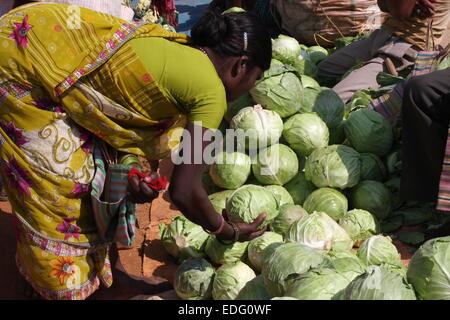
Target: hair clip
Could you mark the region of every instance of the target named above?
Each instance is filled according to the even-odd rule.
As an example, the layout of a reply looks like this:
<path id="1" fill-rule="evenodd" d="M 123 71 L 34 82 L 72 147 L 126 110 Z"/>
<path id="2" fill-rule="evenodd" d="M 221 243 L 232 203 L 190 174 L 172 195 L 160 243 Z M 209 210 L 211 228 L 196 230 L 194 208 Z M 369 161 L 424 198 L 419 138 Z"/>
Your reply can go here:
<path id="1" fill-rule="evenodd" d="M 244 32 L 244 50 L 246 53 L 248 46 L 248 36 L 247 32 Z"/>

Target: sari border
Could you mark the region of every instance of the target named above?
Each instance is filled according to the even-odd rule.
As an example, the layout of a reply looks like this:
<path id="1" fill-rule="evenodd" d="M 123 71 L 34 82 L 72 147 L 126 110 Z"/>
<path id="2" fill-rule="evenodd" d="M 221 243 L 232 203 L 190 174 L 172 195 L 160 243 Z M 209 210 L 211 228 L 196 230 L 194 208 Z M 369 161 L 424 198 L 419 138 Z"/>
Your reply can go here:
<path id="1" fill-rule="evenodd" d="M 116 53 L 123 45 L 129 41 L 139 28 L 145 25 L 151 23 L 144 21 L 136 21 L 129 23 L 123 23 L 115 33 L 113 34 L 112 39 L 108 40 L 104 46 L 102 51 L 98 55 L 96 60 L 90 62 L 83 67 L 73 72 L 62 82 L 54 89 L 59 97 L 66 91 L 72 87 L 79 79 L 110 59 L 112 55 Z"/>
<path id="2" fill-rule="evenodd" d="M 66 241 L 44 236 L 35 230 L 16 212 L 14 212 L 14 217 L 21 223 L 21 227 L 23 228 L 28 240 L 42 250 L 58 256 L 75 257 L 84 256 L 98 249 L 103 246 L 112 244 L 110 242 L 104 242 L 100 241 L 92 243 L 87 242 L 81 243 L 71 243 Z"/>

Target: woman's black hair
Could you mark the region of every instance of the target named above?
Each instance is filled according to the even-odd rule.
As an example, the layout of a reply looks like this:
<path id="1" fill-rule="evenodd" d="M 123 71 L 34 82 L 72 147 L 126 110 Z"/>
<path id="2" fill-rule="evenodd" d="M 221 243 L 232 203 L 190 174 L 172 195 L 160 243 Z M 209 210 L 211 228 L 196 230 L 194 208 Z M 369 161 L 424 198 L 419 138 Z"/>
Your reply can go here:
<path id="1" fill-rule="evenodd" d="M 272 45 L 270 35 L 268 31 L 258 17 L 252 13 L 248 12 L 236 12 L 224 14 L 209 10 L 196 23 L 191 30 L 191 37 L 193 46 L 208 47 L 217 53 L 222 56 L 238 56 L 247 55 L 250 59 L 250 63 L 257 66 L 263 70 L 269 69 L 272 56 Z"/>

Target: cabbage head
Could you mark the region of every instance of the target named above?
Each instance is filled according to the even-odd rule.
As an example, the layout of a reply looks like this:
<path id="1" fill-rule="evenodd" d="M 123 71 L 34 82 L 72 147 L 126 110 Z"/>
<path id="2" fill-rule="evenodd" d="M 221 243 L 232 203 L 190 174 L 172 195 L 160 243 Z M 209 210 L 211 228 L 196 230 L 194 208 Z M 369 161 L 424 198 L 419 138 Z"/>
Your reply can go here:
<path id="1" fill-rule="evenodd" d="M 305 75 L 300 75 L 300 79 L 304 88 L 306 89 L 309 88 L 320 88 L 320 86 L 318 82 L 313 78 L 309 76 Z"/>
<path id="2" fill-rule="evenodd" d="M 359 152 L 372 153 L 381 156 L 386 155 L 390 150 L 393 144 L 394 138 L 391 126 L 388 120 L 378 113 L 374 111 L 366 109 L 362 109 L 351 113 L 345 124 L 345 131 L 347 139 L 348 139 L 353 147 Z"/>
<path id="3" fill-rule="evenodd" d="M 280 201 L 279 200 L 279 205 L 280 207 L 286 204 L 294 204 L 294 201 L 292 197 L 289 193 L 284 187 L 277 185 L 269 185 L 264 187 L 270 191 L 274 194 L 279 197 Z"/>
<path id="4" fill-rule="evenodd" d="M 272 231 L 278 233 L 284 237 L 290 226 L 296 221 L 302 217 L 308 215 L 308 212 L 299 205 L 285 204 L 280 207 L 279 214 L 275 218 L 271 224 L 270 227 Z"/>
<path id="5" fill-rule="evenodd" d="M 317 113 L 326 124 L 330 128 L 334 128 L 338 126 L 343 121 L 344 117 L 344 104 L 340 98 L 333 90 L 327 88 L 321 87 L 323 88 L 308 88 L 305 92 L 305 96 L 303 97 L 300 109 L 301 113 L 308 112 L 313 112 Z"/>
<path id="6" fill-rule="evenodd" d="M 366 90 L 359 90 L 354 93 L 350 101 L 346 103 L 345 108 L 345 118 L 347 119 L 350 113 L 359 109 L 366 108 L 373 99 L 370 93 Z"/>
<path id="7" fill-rule="evenodd" d="M 345 121 L 342 121 L 337 127 L 329 128 L 329 145 L 338 144 L 343 144 L 346 138 L 345 136 L 345 132 L 344 128 L 345 124 Z"/>
<path id="8" fill-rule="evenodd" d="M 407 273 L 408 281 L 412 284 L 419 299 L 426 300 L 450 300 L 450 236 L 437 238 L 428 241 L 417 250 L 410 261 Z"/>
<path id="9" fill-rule="evenodd" d="M 417 300 L 412 286 L 407 283 L 404 277 L 396 273 L 379 266 L 370 266 L 366 273 L 354 279 L 345 289 L 341 296 L 341 300 Z"/>
<path id="10" fill-rule="evenodd" d="M 361 242 L 371 237 L 380 233 L 380 226 L 378 221 L 376 217 L 369 212 L 365 210 L 359 209 L 355 209 L 347 212 L 344 216 L 339 219 L 339 224 L 349 235 L 354 242 L 355 246 L 359 246 Z"/>
<path id="11" fill-rule="evenodd" d="M 236 262 L 225 264 L 217 269 L 213 284 L 212 296 L 214 300 L 235 300 L 241 291 L 246 285 L 249 281 L 253 280 L 257 276 L 254 272 L 249 266 L 244 263 L 240 261 L 236 261 Z"/>
<path id="12" fill-rule="evenodd" d="M 164 247 L 171 256 L 175 257 L 180 262 L 188 258 L 201 258 L 205 256 L 204 249 L 209 236 L 209 234 L 204 231 L 202 227 L 190 221 L 182 215 L 174 217 L 169 225 L 159 224 L 160 231 L 158 235 L 161 240 Z"/>
<path id="13" fill-rule="evenodd" d="M 295 68 L 296 71 L 298 75 L 306 75 L 311 77 L 315 77 L 317 73 L 317 67 L 315 63 L 313 62 L 309 53 L 305 51 L 301 51 L 301 52 L 297 58 L 290 61 L 289 62 L 290 65 Z"/>
<path id="14" fill-rule="evenodd" d="M 242 109 L 237 115 L 233 117 L 230 123 L 230 127 L 235 130 L 238 135 L 237 142 L 239 150 L 246 149 L 258 149 L 258 146 L 265 147 L 278 142 L 282 134 L 283 128 L 283 122 L 280 116 L 275 112 L 269 110 L 265 110 L 259 105 Z"/>
<path id="15" fill-rule="evenodd" d="M 294 201 L 294 204 L 298 205 L 302 205 L 310 193 L 311 193 L 317 188 L 314 184 L 306 179 L 305 173 L 299 172 L 294 178 L 284 185 L 285 189 L 289 192 L 292 197 Z"/>
<path id="16" fill-rule="evenodd" d="M 263 187 L 254 185 L 245 185 L 238 189 L 228 198 L 226 206 L 228 216 L 231 221 L 236 222 L 252 223 L 261 213 L 266 213 L 267 216 L 260 228 L 262 228 L 269 223 L 278 215 L 279 205 L 279 198 L 271 192 Z"/>
<path id="17" fill-rule="evenodd" d="M 212 262 L 216 264 L 224 264 L 228 263 L 242 260 L 246 258 L 249 242 L 236 242 L 229 245 L 225 245 L 219 242 L 215 236 L 211 236 L 206 243 L 205 251 L 207 255 Z"/>
<path id="18" fill-rule="evenodd" d="M 368 153 L 360 153 L 361 161 L 361 181 L 368 180 L 372 180 L 381 182 L 385 180 L 387 176 L 387 170 L 384 164 L 378 156 L 374 154 Z"/>
<path id="19" fill-rule="evenodd" d="M 264 249 L 270 245 L 270 244 L 275 243 L 283 242 L 283 238 L 280 234 L 273 232 L 267 231 L 262 235 L 254 239 L 249 242 L 248 251 L 248 257 L 250 261 L 252 266 L 260 273 L 262 266 L 264 258 L 263 253 Z"/>
<path id="20" fill-rule="evenodd" d="M 263 263 L 262 266 L 268 260 L 279 246 L 284 244 L 284 242 L 275 242 L 277 243 L 272 243 L 267 246 L 263 251 L 261 255 Z"/>
<path id="21" fill-rule="evenodd" d="M 341 250 L 349 250 L 353 247 L 353 243 L 349 235 L 330 217 L 326 213 L 320 212 L 315 212 L 307 216 L 301 218 L 292 224 L 286 235 L 286 241 L 300 243 L 315 249 L 328 250 L 332 249 Z"/>
<path id="22" fill-rule="evenodd" d="M 227 111 L 225 115 L 225 119 L 229 122 L 231 122 L 232 118 L 241 110 L 245 108 L 251 107 L 255 105 L 254 101 L 253 101 L 251 96 L 248 92 L 243 95 L 234 101 L 229 103 L 228 102 L 228 106 Z"/>
<path id="23" fill-rule="evenodd" d="M 293 72 L 288 72 L 267 78 L 264 78 L 256 83 L 255 87 L 250 90 L 250 94 L 255 102 L 261 105 L 266 109 L 274 111 L 284 118 L 291 116 L 299 111 L 302 100 L 303 88 L 300 80 Z"/>
<path id="24" fill-rule="evenodd" d="M 343 120 L 344 116 L 344 104 L 340 98 L 333 90 L 326 88 L 322 88 L 315 101 L 312 111 L 317 113 L 327 125 L 330 128 L 334 128 L 338 126 Z"/>
<path id="25" fill-rule="evenodd" d="M 380 220 L 387 218 L 392 208 L 392 200 L 391 195 L 388 188 L 382 183 L 377 181 L 367 180 L 357 185 L 355 188 L 353 188 L 350 194 L 350 201 L 353 207 L 353 208 L 366 210 L 377 217 Z"/>
<path id="26" fill-rule="evenodd" d="M 284 63 L 288 63 L 296 59 L 300 55 L 301 51 L 301 47 L 298 41 L 294 38 L 285 35 L 281 35 L 272 41 L 272 57 Z"/>
<path id="27" fill-rule="evenodd" d="M 175 291 L 180 298 L 184 300 L 208 300 L 212 298 L 212 288 L 215 271 L 212 265 L 204 259 L 198 258 L 190 258 L 183 261 L 176 271 L 174 279 L 174 287 Z"/>
<path id="28" fill-rule="evenodd" d="M 300 110 L 299 112 L 302 113 L 313 112 L 313 109 L 318 96 L 322 90 L 323 89 L 319 86 L 320 87 L 308 87 L 304 88 Z"/>
<path id="29" fill-rule="evenodd" d="M 303 156 L 309 156 L 315 149 L 328 146 L 329 136 L 329 131 L 327 126 L 317 114 L 313 113 L 304 113 L 302 114 L 297 114 L 289 118 L 284 124 L 283 137 L 288 143 L 291 148 L 299 154 Z"/>
<path id="30" fill-rule="evenodd" d="M 246 12 L 246 10 L 242 8 L 238 7 L 232 7 L 222 12 L 222 14 L 225 14 L 239 12 Z"/>
<path id="31" fill-rule="evenodd" d="M 297 156 L 293 150 L 287 146 L 282 144 L 275 144 L 259 152 L 256 161 L 256 163 L 252 164 L 252 170 L 255 177 L 260 183 L 268 185 L 283 185 L 290 181 L 297 173 L 299 168 L 299 164 Z"/>
<path id="32" fill-rule="evenodd" d="M 347 146 L 343 145 L 334 145 L 323 148 L 317 149 L 311 153 L 306 162 L 305 167 L 305 175 L 306 179 L 313 182 L 318 188 L 329 187 L 343 189 L 352 187 L 358 184 L 360 179 L 361 163 L 359 153 Z"/>
<path id="33" fill-rule="evenodd" d="M 246 284 L 241 290 L 235 300 L 269 300 L 273 297 L 267 292 L 267 290 L 264 285 L 264 281 L 262 275 L 259 275 L 254 278 L 248 282 Z"/>
<path id="34" fill-rule="evenodd" d="M 302 300 L 337 300 L 339 293 L 347 287 L 351 281 L 349 278 L 345 277 L 345 275 L 332 268 L 315 268 L 303 274 L 294 276 L 289 282 L 285 293 L 286 295 Z"/>
<path id="35" fill-rule="evenodd" d="M 359 259 L 355 253 L 351 250 L 331 250 L 327 252 L 326 258 L 320 267 L 325 267 L 334 269 L 338 272 L 342 274 L 351 281 L 358 276 L 366 272 L 367 266 L 363 261 Z"/>
<path id="36" fill-rule="evenodd" d="M 317 64 L 328 57 L 328 50 L 320 46 L 312 46 L 307 49 L 307 51 L 311 59 L 314 64 Z"/>
<path id="37" fill-rule="evenodd" d="M 303 206 L 305 210 L 309 213 L 316 211 L 325 213 L 336 221 L 337 221 L 343 216 L 347 213 L 348 206 L 348 202 L 346 197 L 340 192 L 334 189 L 330 188 L 321 188 L 316 190 L 309 195 L 305 201 Z"/>
<path id="38" fill-rule="evenodd" d="M 207 194 L 210 195 L 219 192 L 224 190 L 217 186 L 216 186 L 214 182 L 213 182 L 209 173 L 209 166 L 208 165 L 207 170 L 204 171 L 202 175 L 202 185 Z"/>
<path id="39" fill-rule="evenodd" d="M 211 178 L 216 185 L 222 188 L 231 190 L 236 189 L 243 185 L 247 180 L 251 172 L 251 160 L 249 156 L 240 152 L 235 152 L 231 153 L 227 152 L 220 152 L 217 156 L 214 164 L 211 165 L 209 171 Z"/>
<path id="40" fill-rule="evenodd" d="M 235 191 L 233 190 L 227 190 L 209 195 L 208 197 L 216 211 L 221 214 L 224 208 L 225 209 L 226 208 L 226 204 L 227 198 Z"/>
<path id="41" fill-rule="evenodd" d="M 262 268 L 262 275 L 264 279 L 264 283 L 267 290 L 272 296 L 284 296 L 286 291 L 290 275 L 295 274 L 302 274 L 319 265 L 324 261 L 324 252 L 320 250 L 314 249 L 299 243 L 285 243 L 277 246 L 269 257 L 265 261 Z"/>
<path id="42" fill-rule="evenodd" d="M 271 60 L 270 68 L 264 72 L 263 76 L 261 77 L 264 79 L 279 75 L 287 72 L 291 72 L 295 73 L 296 72 L 295 68 L 294 68 L 288 64 L 284 63 L 279 60 L 275 59 Z"/>
<path id="43" fill-rule="evenodd" d="M 357 252 L 357 256 L 364 262 L 368 265 L 379 265 L 388 264 L 396 266 L 403 266 L 400 255 L 392 241 L 390 237 L 385 237 L 381 235 L 375 235 L 365 240 L 360 246 Z"/>

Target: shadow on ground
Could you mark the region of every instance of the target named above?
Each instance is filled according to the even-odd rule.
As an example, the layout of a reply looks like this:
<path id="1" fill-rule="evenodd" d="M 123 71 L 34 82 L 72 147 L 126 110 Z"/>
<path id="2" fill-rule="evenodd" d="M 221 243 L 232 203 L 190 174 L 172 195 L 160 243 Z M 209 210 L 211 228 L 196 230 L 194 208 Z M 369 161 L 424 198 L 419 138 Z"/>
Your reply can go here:
<path id="1" fill-rule="evenodd" d="M 174 258 L 168 254 L 163 246 L 162 241 L 158 239 L 152 240 L 146 240 L 144 244 L 144 253 L 146 258 L 151 260 L 154 262 L 160 262 L 159 266 L 156 267 L 153 271 L 153 276 L 155 277 L 162 278 L 168 280 L 172 284 L 173 284 L 175 272 L 178 267 Z"/>

